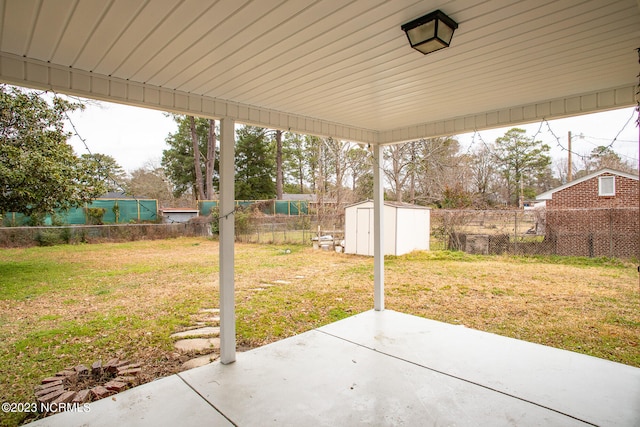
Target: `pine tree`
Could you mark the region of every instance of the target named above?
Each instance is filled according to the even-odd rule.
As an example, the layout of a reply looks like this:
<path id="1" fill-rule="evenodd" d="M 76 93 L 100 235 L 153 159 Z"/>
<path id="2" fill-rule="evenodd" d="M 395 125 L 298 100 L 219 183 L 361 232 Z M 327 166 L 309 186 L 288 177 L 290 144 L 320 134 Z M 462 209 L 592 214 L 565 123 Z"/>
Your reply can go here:
<path id="1" fill-rule="evenodd" d="M 235 154 L 236 168 L 235 199 L 240 200 L 261 200 L 275 198 L 276 190 L 274 179 L 275 175 L 275 155 L 273 143 L 268 137 L 264 128 L 249 126 L 245 126 L 237 130 L 237 137 Z"/>

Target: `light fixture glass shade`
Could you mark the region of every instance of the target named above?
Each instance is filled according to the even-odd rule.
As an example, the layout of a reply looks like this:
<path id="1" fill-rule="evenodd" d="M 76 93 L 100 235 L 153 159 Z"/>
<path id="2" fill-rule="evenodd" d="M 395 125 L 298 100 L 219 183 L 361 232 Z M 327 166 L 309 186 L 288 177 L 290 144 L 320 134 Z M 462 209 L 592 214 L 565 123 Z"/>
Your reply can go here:
<path id="1" fill-rule="evenodd" d="M 442 43 L 439 39 L 435 38 L 430 40 L 429 40 L 419 44 L 412 46 L 415 49 L 421 52 L 426 55 L 427 54 L 439 50 L 448 46 L 449 45 Z"/>
<path id="2" fill-rule="evenodd" d="M 448 46 L 449 46 L 453 35 L 454 29 L 445 24 L 441 23 L 439 23 L 437 30 L 437 38 L 444 42 Z"/>
<path id="3" fill-rule="evenodd" d="M 435 25 L 435 19 L 434 21 L 430 21 L 424 24 L 411 29 L 407 31 L 407 35 L 409 39 L 412 46 L 422 43 L 426 40 L 433 39 L 436 30 Z"/>
<path id="4" fill-rule="evenodd" d="M 454 30 L 458 27 L 458 24 L 439 10 L 416 19 L 406 24 L 401 27 L 406 33 L 412 48 L 426 54 L 449 46 L 453 35 Z"/>

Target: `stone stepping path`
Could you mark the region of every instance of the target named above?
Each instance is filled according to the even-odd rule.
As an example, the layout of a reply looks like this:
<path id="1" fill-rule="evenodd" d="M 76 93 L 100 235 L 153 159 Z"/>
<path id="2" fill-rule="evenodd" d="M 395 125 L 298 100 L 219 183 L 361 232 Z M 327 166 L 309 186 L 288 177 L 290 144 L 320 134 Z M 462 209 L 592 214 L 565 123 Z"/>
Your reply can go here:
<path id="1" fill-rule="evenodd" d="M 218 359 L 219 355 L 220 342 L 219 335 L 220 331 L 219 324 L 219 309 L 214 308 L 201 309 L 199 314 L 194 317 L 194 326 L 185 330 L 173 334 L 169 337 L 176 339 L 173 346 L 182 353 L 196 354 L 196 356 L 183 363 L 182 368 L 184 370 L 206 365 Z"/>
<path id="2" fill-rule="evenodd" d="M 202 322 L 203 323 L 208 323 L 219 324 L 220 319 L 219 316 L 215 315 L 204 314 L 200 314 L 200 315 L 194 317 L 194 318 L 196 325 L 195 327 L 200 327 Z"/>
<path id="3" fill-rule="evenodd" d="M 213 362 L 219 358 L 219 354 L 210 354 L 208 355 L 200 356 L 192 359 L 182 364 L 182 368 L 186 370 L 198 367 L 203 366 L 212 362 Z"/>
<path id="4" fill-rule="evenodd" d="M 180 351 L 184 352 L 195 351 L 201 351 L 213 349 L 219 349 L 220 345 L 220 341 L 219 338 L 192 338 L 176 341 L 173 346 Z"/>
<path id="5" fill-rule="evenodd" d="M 257 287 L 249 289 L 252 291 L 256 292 L 260 292 L 272 287 L 274 287 L 280 285 L 289 285 L 293 282 L 286 280 L 273 280 L 275 281 L 267 282 L 260 282 Z M 304 279 L 304 276 L 295 276 L 296 279 Z"/>
<path id="6" fill-rule="evenodd" d="M 201 327 L 196 329 L 192 329 L 172 334 L 170 337 L 175 338 L 193 337 L 206 336 L 212 336 L 219 335 L 221 329 L 217 326 L 213 327 L 214 326 L 208 326 L 206 327 Z"/>

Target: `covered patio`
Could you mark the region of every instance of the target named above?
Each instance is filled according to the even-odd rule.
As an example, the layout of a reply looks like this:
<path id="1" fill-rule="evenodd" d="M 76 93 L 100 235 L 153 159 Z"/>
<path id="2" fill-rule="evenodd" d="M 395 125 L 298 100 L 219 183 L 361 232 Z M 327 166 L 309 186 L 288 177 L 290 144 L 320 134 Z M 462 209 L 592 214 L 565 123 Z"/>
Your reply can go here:
<path id="1" fill-rule="evenodd" d="M 637 0 L 510 1 L 506 0 L 303 0 L 289 1 L 267 0 L 142 0 L 93 2 L 82 0 L 0 0 L 0 81 L 33 88 L 220 120 L 220 258 L 221 362 L 145 385 L 93 405 L 90 414 L 64 413 L 41 421 L 40 425 L 139 423 L 222 424 L 382 424 L 553 424 L 638 425 L 640 418 L 640 369 L 387 311 L 384 304 L 383 175 L 380 165 L 384 145 L 632 106 L 637 104 L 638 48 L 640 44 L 640 5 Z M 236 356 L 234 281 L 234 147 L 236 122 L 351 141 L 370 146 L 374 160 L 374 273 L 372 311 Z M 439 8 L 458 24 L 449 47 L 425 55 L 411 48 L 401 26 Z"/>
<path id="2" fill-rule="evenodd" d="M 640 422 L 640 369 L 596 358 L 395 312 L 371 310 L 320 328 L 240 354 L 236 363 L 229 365 L 214 363 L 146 384 L 91 404 L 91 412 L 66 412 L 35 422 L 34 426 L 67 427 L 72 426 L 221 425 L 253 426 L 272 425 L 359 425 L 564 426 L 594 425 L 603 426 L 637 426 Z"/>

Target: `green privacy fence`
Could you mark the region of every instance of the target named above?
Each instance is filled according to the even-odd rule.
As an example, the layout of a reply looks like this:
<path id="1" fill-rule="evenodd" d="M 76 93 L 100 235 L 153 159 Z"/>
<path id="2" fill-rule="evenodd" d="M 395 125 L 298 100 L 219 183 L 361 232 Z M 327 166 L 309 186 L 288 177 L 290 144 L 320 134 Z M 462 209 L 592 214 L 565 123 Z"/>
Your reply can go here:
<path id="1" fill-rule="evenodd" d="M 100 208 L 104 209 L 104 214 L 101 222 L 105 224 L 118 224 L 136 222 L 156 222 L 158 219 L 158 213 L 157 200 L 153 199 L 98 199 L 87 204 L 83 207 L 69 209 L 68 211 L 58 210 L 53 217 L 51 215 L 47 215 L 44 220 L 44 225 L 56 225 L 61 224 L 78 225 L 89 224 L 91 221 L 87 214 L 87 209 L 96 208 Z M 9 212 L 2 219 L 2 226 L 16 226 L 29 225 L 31 218 L 20 213 Z"/>
<path id="2" fill-rule="evenodd" d="M 284 215 L 307 215 L 309 211 L 308 201 L 267 200 L 236 200 L 235 203 L 236 206 L 245 208 L 254 205 L 262 212 L 269 215 L 277 214 Z M 218 208 L 218 201 L 198 201 L 198 209 L 201 215 L 205 216 L 210 214 L 212 208 Z"/>

